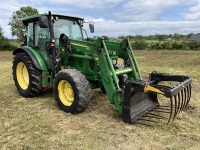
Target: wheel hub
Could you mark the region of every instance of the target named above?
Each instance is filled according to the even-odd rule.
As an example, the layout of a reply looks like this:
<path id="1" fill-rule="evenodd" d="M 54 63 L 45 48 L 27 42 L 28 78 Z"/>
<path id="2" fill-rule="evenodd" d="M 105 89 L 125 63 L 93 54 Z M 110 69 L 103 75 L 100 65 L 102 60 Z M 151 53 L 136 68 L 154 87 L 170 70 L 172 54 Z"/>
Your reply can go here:
<path id="1" fill-rule="evenodd" d="M 20 87 L 24 90 L 26 90 L 28 88 L 29 82 L 29 74 L 26 66 L 23 62 L 19 62 L 17 65 L 16 72 L 17 80 Z"/>
<path id="2" fill-rule="evenodd" d="M 73 89 L 71 85 L 68 81 L 64 80 L 61 80 L 58 85 L 59 97 L 62 103 L 67 106 L 71 106 L 74 101 L 74 93 Z"/>

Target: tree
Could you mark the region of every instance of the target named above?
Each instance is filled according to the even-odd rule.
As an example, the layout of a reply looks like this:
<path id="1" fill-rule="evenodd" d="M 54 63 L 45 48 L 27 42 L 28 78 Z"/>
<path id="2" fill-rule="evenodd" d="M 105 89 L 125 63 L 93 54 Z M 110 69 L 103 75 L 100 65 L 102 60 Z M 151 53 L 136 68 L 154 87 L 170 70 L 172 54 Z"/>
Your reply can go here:
<path id="1" fill-rule="evenodd" d="M 10 19 L 9 25 L 11 25 L 11 30 L 12 36 L 17 36 L 17 37 L 20 41 L 24 41 L 26 37 L 26 27 L 23 25 L 22 20 L 24 18 L 29 16 L 38 14 L 38 10 L 34 8 L 30 7 L 32 6 L 28 6 L 26 7 L 21 7 L 20 10 L 15 11 L 12 15 Z"/>
<path id="2" fill-rule="evenodd" d="M 181 35 L 177 33 L 173 34 L 173 39 L 176 40 L 180 40 L 181 39 Z"/>
<path id="3" fill-rule="evenodd" d="M 5 38 L 3 34 L 4 34 L 2 27 L 1 29 L 1 27 L 0 25 L 0 40 L 6 39 Z"/>
<path id="4" fill-rule="evenodd" d="M 186 35 L 187 39 L 191 39 L 189 38 L 191 37 L 193 33 L 188 34 Z"/>
<path id="5" fill-rule="evenodd" d="M 109 40 L 108 36 L 104 36 L 106 35 L 102 36 L 105 40 Z"/>
<path id="6" fill-rule="evenodd" d="M 4 51 L 17 49 L 16 48 L 16 47 L 10 43 L 10 41 L 4 36 L 4 32 L 1 26 L 0 27 L 0 51 Z"/>
<path id="7" fill-rule="evenodd" d="M 136 40 L 136 41 L 132 43 L 132 47 L 137 50 L 142 50 L 146 49 L 148 45 L 146 41 L 145 43 L 145 40 Z"/>
<path id="8" fill-rule="evenodd" d="M 136 35 L 135 38 L 135 40 L 143 40 L 145 38 L 141 35 Z"/>

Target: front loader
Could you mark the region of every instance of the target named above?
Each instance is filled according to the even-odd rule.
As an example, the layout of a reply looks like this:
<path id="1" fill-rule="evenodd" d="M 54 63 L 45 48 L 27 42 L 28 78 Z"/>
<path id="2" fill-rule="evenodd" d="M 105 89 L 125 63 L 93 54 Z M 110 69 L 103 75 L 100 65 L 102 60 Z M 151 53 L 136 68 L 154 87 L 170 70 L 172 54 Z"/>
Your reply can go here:
<path id="1" fill-rule="evenodd" d="M 18 91 L 22 96 L 27 97 L 37 96 L 47 87 L 52 86 L 54 91 L 55 100 L 61 110 L 74 114 L 82 112 L 88 107 L 91 96 L 91 89 L 100 88 L 103 92 L 107 94 L 110 103 L 114 104 L 115 108 L 122 117 L 125 122 L 132 124 L 138 122 L 138 123 L 147 124 L 147 121 L 152 122 L 156 122 L 156 120 L 165 119 L 167 123 L 173 120 L 180 111 L 184 110 L 190 101 L 191 93 L 191 86 L 192 80 L 190 77 L 178 75 L 171 75 L 162 73 L 152 72 L 149 76 L 149 81 L 142 80 L 141 73 L 128 37 L 119 43 L 109 41 L 103 38 L 93 39 L 83 37 L 83 24 L 87 23 L 82 18 L 52 14 L 50 13 L 32 16 L 25 18 L 22 22 L 27 28 L 27 41 L 26 46 L 22 46 L 13 51 L 13 55 L 15 55 L 13 63 L 13 78 Z M 89 25 L 91 32 L 94 32 L 94 26 L 91 21 Z"/>

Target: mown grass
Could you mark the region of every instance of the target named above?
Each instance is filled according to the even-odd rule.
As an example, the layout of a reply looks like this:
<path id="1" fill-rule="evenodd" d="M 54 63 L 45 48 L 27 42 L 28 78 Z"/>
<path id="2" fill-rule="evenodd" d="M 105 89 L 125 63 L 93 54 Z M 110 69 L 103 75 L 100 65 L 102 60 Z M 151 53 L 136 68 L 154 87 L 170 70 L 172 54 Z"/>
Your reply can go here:
<path id="1" fill-rule="evenodd" d="M 11 52 L 0 52 L 0 148 L 3 149 L 142 149 L 181 149 L 199 149 L 200 145 L 200 91 L 199 93 L 200 85 L 200 52 L 194 51 L 135 51 L 144 79 L 147 79 L 148 74 L 154 70 L 175 74 L 182 74 L 190 76 L 193 78 L 193 92 L 191 101 L 189 107 L 186 111 L 180 113 L 175 121 L 168 125 L 169 126 L 162 124 L 154 127 L 150 127 L 141 125 L 129 125 L 123 122 L 119 115 L 114 109 L 113 105 L 109 104 L 108 98 L 98 89 L 92 91 L 92 97 L 90 106 L 85 112 L 77 115 L 73 115 L 65 113 L 59 109 L 54 99 L 53 93 L 51 89 L 45 92 L 40 96 L 33 98 L 23 98 L 17 92 L 12 79 L 12 61 L 13 57 Z"/>

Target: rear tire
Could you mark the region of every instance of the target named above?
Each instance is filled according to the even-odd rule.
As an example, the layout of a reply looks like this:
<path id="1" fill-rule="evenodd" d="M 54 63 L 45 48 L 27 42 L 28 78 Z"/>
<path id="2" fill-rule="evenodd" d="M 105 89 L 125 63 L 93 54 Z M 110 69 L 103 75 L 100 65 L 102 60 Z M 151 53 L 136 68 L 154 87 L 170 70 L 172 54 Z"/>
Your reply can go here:
<path id="1" fill-rule="evenodd" d="M 28 54 L 19 52 L 15 55 L 13 63 L 13 79 L 17 88 L 17 90 L 21 96 L 26 97 L 31 97 L 39 95 L 41 91 L 42 87 L 42 72 L 36 68 Z"/>
<path id="2" fill-rule="evenodd" d="M 83 74 L 79 71 L 75 69 L 64 69 L 66 70 L 59 71 L 57 75 L 55 76 L 54 87 L 54 91 L 55 99 L 60 109 L 66 112 L 75 113 L 79 113 L 84 111 L 88 106 L 90 101 L 91 95 L 91 90 L 89 86 L 89 82 L 88 82 Z"/>

